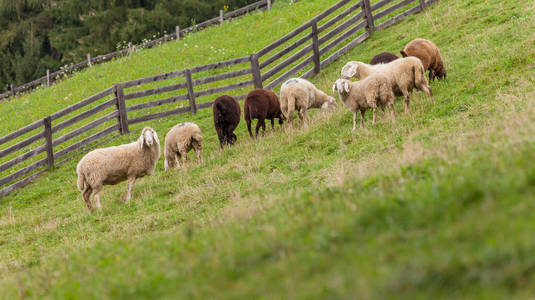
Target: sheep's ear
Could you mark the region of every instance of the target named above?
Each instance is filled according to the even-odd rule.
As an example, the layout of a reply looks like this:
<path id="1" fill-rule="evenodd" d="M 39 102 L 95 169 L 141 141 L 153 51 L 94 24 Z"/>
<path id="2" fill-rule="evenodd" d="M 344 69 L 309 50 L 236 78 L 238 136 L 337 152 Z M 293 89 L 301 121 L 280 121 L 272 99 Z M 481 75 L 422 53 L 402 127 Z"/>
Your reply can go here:
<path id="1" fill-rule="evenodd" d="M 348 81 L 344 81 L 344 89 L 346 93 L 349 93 L 350 91 L 349 85 Z"/>
<path id="2" fill-rule="evenodd" d="M 153 138 L 158 145 L 160 145 L 160 142 L 157 134 L 155 130 L 152 130 L 153 136 Z"/>
<path id="3" fill-rule="evenodd" d="M 144 139 L 144 134 L 142 133 L 140 137 L 139 137 L 137 142 L 140 149 L 141 151 L 143 148 L 143 146 L 145 142 Z"/>
<path id="4" fill-rule="evenodd" d="M 407 53 L 403 50 L 401 50 L 400 53 L 402 56 L 403 57 L 408 57 Z"/>

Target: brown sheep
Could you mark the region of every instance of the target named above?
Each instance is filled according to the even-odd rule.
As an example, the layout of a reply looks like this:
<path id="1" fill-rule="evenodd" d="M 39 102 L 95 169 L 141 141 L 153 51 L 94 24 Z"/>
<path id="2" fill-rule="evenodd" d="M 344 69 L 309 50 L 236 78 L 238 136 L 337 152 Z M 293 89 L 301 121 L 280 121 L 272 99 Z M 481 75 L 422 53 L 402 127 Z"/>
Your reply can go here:
<path id="1" fill-rule="evenodd" d="M 274 119 L 279 118 L 279 124 L 282 125 L 284 119 L 280 108 L 280 104 L 278 98 L 275 93 L 266 89 L 258 88 L 248 93 L 244 102 L 244 116 L 251 139 L 253 136 L 251 129 L 251 123 L 252 119 L 258 119 L 256 127 L 256 137 L 258 137 L 258 133 L 261 126 L 265 133 L 265 119 L 270 119 L 271 121 L 272 129 L 274 129 Z"/>
<path id="2" fill-rule="evenodd" d="M 215 128 L 220 142 L 220 146 L 222 149 L 224 145 L 231 145 L 235 143 L 237 139 L 236 135 L 233 133 L 238 124 L 239 124 L 241 112 L 240 106 L 236 100 L 230 96 L 224 95 L 217 98 L 212 105 L 214 122 Z"/>
<path id="3" fill-rule="evenodd" d="M 369 64 L 372 65 L 374 65 L 382 63 L 388 63 L 395 60 L 399 58 L 398 56 L 392 53 L 388 52 L 383 52 L 377 55 L 372 58 Z"/>
<path id="4" fill-rule="evenodd" d="M 432 81 L 437 76 L 439 80 L 446 77 L 446 70 L 443 63 L 440 52 L 437 46 L 432 42 L 428 40 L 417 38 L 407 44 L 404 49 L 400 51 L 403 57 L 414 56 L 421 60 L 425 70 L 429 70 L 429 80 Z"/>

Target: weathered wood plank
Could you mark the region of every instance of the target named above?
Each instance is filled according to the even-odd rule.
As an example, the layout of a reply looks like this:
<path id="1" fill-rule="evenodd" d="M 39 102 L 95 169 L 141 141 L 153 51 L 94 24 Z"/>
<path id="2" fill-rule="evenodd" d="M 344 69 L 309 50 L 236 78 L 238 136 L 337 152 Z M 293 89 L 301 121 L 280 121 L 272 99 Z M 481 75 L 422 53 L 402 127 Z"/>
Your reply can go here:
<path id="1" fill-rule="evenodd" d="M 13 181 L 29 173 L 38 168 L 45 166 L 47 163 L 47 157 L 36 162 L 17 171 L 7 176 L 0 179 L 0 186 L 4 185 Z"/>
<path id="2" fill-rule="evenodd" d="M 190 110 L 191 114 L 195 114 L 197 111 L 195 100 L 196 94 L 195 96 L 194 89 L 193 91 L 194 86 L 192 81 L 191 72 L 188 68 L 185 74 L 187 87 L 189 103 L 190 103 Z"/>
<path id="3" fill-rule="evenodd" d="M 334 61 L 339 57 L 345 54 L 357 45 L 361 43 L 365 40 L 370 36 L 369 32 L 365 32 L 354 40 L 346 45 L 342 48 L 331 55 L 326 59 L 322 62 L 322 68 L 324 68 L 328 65 Z"/>
<path id="4" fill-rule="evenodd" d="M 47 116 L 44 120 L 44 128 L 45 146 L 47 154 L 47 163 L 49 167 L 49 168 L 53 168 L 54 164 L 53 146 L 52 143 L 52 131 L 51 118 Z"/>
<path id="5" fill-rule="evenodd" d="M 30 151 L 16 157 L 8 161 L 1 165 L 0 166 L 0 172 L 2 172 L 10 168 L 15 165 L 20 163 L 45 151 L 46 149 L 45 145 L 36 148 Z"/>
<path id="6" fill-rule="evenodd" d="M 116 106 L 118 115 L 118 122 L 120 129 L 120 134 L 125 134 L 129 132 L 127 117 L 125 98 L 124 91 L 122 84 L 116 84 L 115 86 L 116 92 L 115 90 L 116 100 Z"/>
<path id="7" fill-rule="evenodd" d="M 313 57 L 314 67 L 313 69 L 316 74 L 320 72 L 321 68 L 320 67 L 320 58 L 319 47 L 318 34 L 318 30 L 317 23 L 313 23 L 312 26 L 312 32 L 313 36 L 312 38 L 313 44 L 312 42 L 313 50 Z"/>
<path id="8" fill-rule="evenodd" d="M 141 78 L 139 79 L 128 81 L 122 83 L 125 89 L 126 88 L 137 86 L 143 84 L 150 83 L 152 82 L 165 80 L 181 76 L 185 75 L 184 74 L 184 70 L 179 70 L 181 71 L 170 72 L 153 76 Z"/>
<path id="9" fill-rule="evenodd" d="M 274 55 L 264 61 L 259 65 L 261 70 L 262 69 L 269 65 L 278 59 L 287 54 L 312 38 L 312 33 L 309 33 L 294 43 L 283 49 Z"/>
<path id="10" fill-rule="evenodd" d="M 376 3 L 371 6 L 371 10 L 373 11 L 377 10 L 377 9 L 382 7 L 389 3 L 395 1 L 393 0 L 384 0 L 380 1 Z"/>
<path id="11" fill-rule="evenodd" d="M 251 54 L 250 57 L 251 67 L 251 71 L 255 88 L 262 88 L 262 79 L 258 60 L 258 56 L 255 54 Z"/>
<path id="12" fill-rule="evenodd" d="M 318 32 L 320 33 L 322 32 L 333 25 L 347 16 L 357 9 L 362 6 L 362 2 L 360 2 L 350 7 L 338 15 L 331 19 L 325 23 L 318 27 Z M 360 12 L 358 12 L 362 14 L 364 13 Z"/>
<path id="13" fill-rule="evenodd" d="M 136 98 L 144 97 L 167 92 L 186 88 L 187 86 L 185 81 L 184 83 L 180 83 L 161 87 L 145 90 L 133 92 L 128 94 L 124 95 L 124 100 L 128 100 Z"/>
<path id="14" fill-rule="evenodd" d="M 312 62 L 312 57 L 309 57 L 298 64 L 279 77 L 268 84 L 265 88 L 268 89 L 272 89 L 281 84 L 288 79 L 293 75 L 304 68 L 309 64 Z"/>
<path id="15" fill-rule="evenodd" d="M 44 170 L 39 171 L 34 174 L 19 181 L 7 187 L 0 190 L 0 197 L 6 196 L 8 194 L 15 190 L 23 187 L 31 183 L 33 180 L 46 171 L 46 169 L 42 169 Z"/>
<path id="16" fill-rule="evenodd" d="M 249 86 L 254 84 L 252 79 L 248 81 L 246 81 L 232 84 L 220 87 L 213 88 L 204 90 L 203 91 L 195 92 L 195 96 L 198 97 L 209 95 L 226 91 L 241 88 L 245 86 Z"/>
<path id="17" fill-rule="evenodd" d="M 127 106 L 127 112 L 139 110 L 147 108 L 152 107 L 160 106 L 166 104 L 173 103 L 181 101 L 188 99 L 188 94 L 183 94 L 185 95 L 181 95 L 167 98 L 153 101 L 139 104 L 130 106 Z"/>
<path id="18" fill-rule="evenodd" d="M 200 72 L 229 66 L 244 63 L 248 63 L 249 61 L 249 56 L 243 56 L 245 57 L 241 57 L 224 61 L 208 64 L 195 67 L 191 68 L 190 70 L 192 74 Z"/>
<path id="19" fill-rule="evenodd" d="M 180 108 L 168 111 L 151 114 L 144 116 L 130 119 L 128 124 L 134 124 L 151 120 L 156 119 L 162 118 L 173 115 L 182 114 L 188 112 L 190 112 L 190 107 L 186 107 L 184 108 Z"/>
<path id="20" fill-rule="evenodd" d="M 43 119 L 36 121 L 24 127 L 1 138 L 0 139 L 0 144 L 3 144 L 12 140 L 31 131 L 36 129 L 42 126 L 43 124 Z"/>
<path id="21" fill-rule="evenodd" d="M 410 15 L 419 11 L 420 11 L 420 7 L 418 6 L 416 6 L 396 16 L 389 20 L 384 22 L 377 26 L 377 29 L 383 29 L 396 23 L 409 15 Z"/>
<path id="22" fill-rule="evenodd" d="M 257 8 L 263 5 L 267 5 L 267 1 L 266 0 L 262 0 L 248 5 L 241 8 L 225 14 L 224 17 L 226 19 L 231 18 L 235 16 L 240 15 L 250 10 L 256 9 Z"/>
<path id="23" fill-rule="evenodd" d="M 119 128 L 119 124 L 115 124 L 95 134 L 63 149 L 55 153 L 55 158 L 58 159 L 91 143 L 113 132 Z"/>
<path id="24" fill-rule="evenodd" d="M 297 52 L 279 64 L 274 67 L 270 70 L 266 72 L 262 75 L 262 81 L 264 81 L 268 79 L 286 67 L 298 60 L 304 56 L 309 52 L 312 51 L 312 45 L 309 45 L 304 48 L 298 52 Z"/>
<path id="25" fill-rule="evenodd" d="M 374 32 L 375 30 L 374 20 L 371 8 L 370 0 L 362 0 L 363 7 L 362 9 L 364 13 L 366 22 L 366 29 L 370 34 Z"/>
<path id="26" fill-rule="evenodd" d="M 346 40 L 351 36 L 357 34 L 360 30 L 366 26 L 366 22 L 364 21 L 358 24 L 342 34 L 328 44 L 322 48 L 320 50 L 320 54 L 322 55 L 326 53 L 338 45 Z"/>
<path id="27" fill-rule="evenodd" d="M 52 133 L 54 133 L 67 127 L 79 121 L 89 117 L 103 110 L 112 106 L 116 103 L 116 99 L 114 98 L 98 105 L 76 116 L 62 122 L 52 127 Z"/>
<path id="28" fill-rule="evenodd" d="M 82 107 L 94 102 L 98 100 L 114 93 L 115 89 L 114 87 L 109 88 L 89 97 L 64 109 L 61 110 L 51 115 L 51 117 L 52 121 L 57 120 L 57 119 L 66 115 Z"/>
<path id="29" fill-rule="evenodd" d="M 63 143 L 68 140 L 69 140 L 94 128 L 108 121 L 112 120 L 118 116 L 118 113 L 119 112 L 115 111 L 99 119 L 85 125 L 62 136 L 54 140 L 53 141 L 53 146 L 55 147 Z"/>
<path id="30" fill-rule="evenodd" d="M 345 30 L 350 26 L 356 23 L 363 17 L 363 13 L 361 11 L 360 13 L 350 18 L 344 22 L 324 35 L 319 39 L 319 44 L 323 44 L 324 43 L 328 40 L 337 35 Z M 366 24 L 366 20 L 365 19 L 363 22 L 362 20 L 363 28 Z"/>
<path id="31" fill-rule="evenodd" d="M 4 157 L 29 145 L 35 142 L 44 137 L 44 132 L 41 132 L 37 134 L 27 138 L 24 140 L 7 148 L 0 151 L 0 158 Z"/>
<path id="32" fill-rule="evenodd" d="M 236 95 L 238 96 L 233 96 L 234 99 L 238 101 L 241 100 L 245 99 L 246 95 L 247 97 L 247 92 L 246 94 Z"/>
<path id="33" fill-rule="evenodd" d="M 416 0 L 404 0 L 389 7 L 379 12 L 374 15 L 374 19 L 377 20 L 399 9 L 415 1 Z"/>
<path id="34" fill-rule="evenodd" d="M 250 68 L 245 68 L 247 69 L 243 69 L 235 71 L 220 74 L 196 79 L 192 81 L 193 85 L 196 86 L 208 83 L 232 78 L 252 73 Z"/>
<path id="35" fill-rule="evenodd" d="M 210 107 L 213 105 L 214 101 L 208 101 L 210 102 L 205 102 L 198 105 L 197 107 L 199 110 L 202 109 Z"/>
<path id="36" fill-rule="evenodd" d="M 342 0 L 321 13 L 312 19 L 291 32 L 287 34 L 278 40 L 267 46 L 257 52 L 258 56 L 260 57 L 271 51 L 292 38 L 305 30 L 310 27 L 313 22 L 318 22 L 338 9 L 351 1 L 352 0 Z"/>

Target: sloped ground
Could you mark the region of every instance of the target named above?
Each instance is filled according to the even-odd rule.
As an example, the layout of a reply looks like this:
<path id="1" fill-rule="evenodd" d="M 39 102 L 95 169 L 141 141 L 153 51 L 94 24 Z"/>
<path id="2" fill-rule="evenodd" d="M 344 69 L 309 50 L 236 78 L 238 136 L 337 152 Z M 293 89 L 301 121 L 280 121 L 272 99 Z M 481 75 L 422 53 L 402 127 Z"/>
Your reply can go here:
<path id="1" fill-rule="evenodd" d="M 434 106 L 422 92 L 413 96 L 411 116 L 403 114 L 401 102 L 396 106 L 397 122 L 393 125 L 383 116 L 377 124 L 351 133 L 351 115 L 343 106 L 331 113 L 313 115 L 307 128 L 280 128 L 257 141 L 249 141 L 244 124 L 239 125 L 237 146 L 220 151 L 208 111 L 175 119 L 173 123 L 188 119 L 198 123 L 205 135 L 205 164 L 192 164 L 176 172 L 164 172 L 161 160 L 154 176 L 138 181 L 131 204 L 125 205 L 117 201 L 124 191 L 124 184 L 103 189 L 103 212 L 89 215 L 75 186 L 75 160 L 40 179 L 38 183 L 5 197 L 0 205 L 0 267 L 4 275 L 0 282 L 1 297 L 166 298 L 254 298 L 424 298 L 530 298 L 534 291 L 535 167 L 534 84 L 535 39 L 534 4 L 529 2 L 452 0 L 438 2 L 423 14 L 414 16 L 374 36 L 311 80 L 327 92 L 347 60 L 367 60 L 380 51 L 396 52 L 416 36 L 431 39 L 441 48 L 448 70 L 448 80 L 431 84 L 437 101 Z M 150 124 L 164 137 L 171 120 Z M 121 137 L 112 144 L 136 139 L 142 124 L 128 136 Z"/>

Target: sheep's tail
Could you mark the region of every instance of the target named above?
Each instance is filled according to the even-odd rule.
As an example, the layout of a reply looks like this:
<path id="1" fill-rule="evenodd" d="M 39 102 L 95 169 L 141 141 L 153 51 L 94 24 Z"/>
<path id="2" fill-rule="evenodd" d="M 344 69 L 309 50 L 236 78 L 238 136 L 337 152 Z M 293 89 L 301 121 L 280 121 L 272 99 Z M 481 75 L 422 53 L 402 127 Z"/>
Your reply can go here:
<path id="1" fill-rule="evenodd" d="M 85 176 L 83 172 L 80 172 L 78 169 L 78 173 L 77 186 L 80 191 L 84 191 L 85 189 Z"/>

